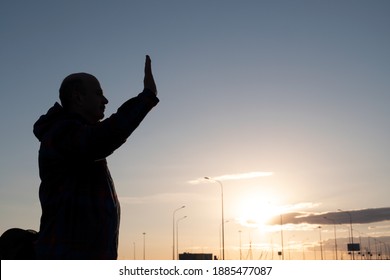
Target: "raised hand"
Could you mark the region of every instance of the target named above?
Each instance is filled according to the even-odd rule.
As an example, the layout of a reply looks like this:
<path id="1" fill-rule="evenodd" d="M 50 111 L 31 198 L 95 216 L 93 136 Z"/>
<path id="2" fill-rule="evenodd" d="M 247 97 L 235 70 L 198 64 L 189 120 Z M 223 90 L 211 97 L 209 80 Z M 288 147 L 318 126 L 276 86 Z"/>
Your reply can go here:
<path id="1" fill-rule="evenodd" d="M 157 96 L 157 90 L 156 86 L 152 72 L 151 65 L 151 60 L 149 56 L 150 55 L 146 55 L 145 66 L 144 86 L 145 89 L 148 89 L 155 93 Z"/>

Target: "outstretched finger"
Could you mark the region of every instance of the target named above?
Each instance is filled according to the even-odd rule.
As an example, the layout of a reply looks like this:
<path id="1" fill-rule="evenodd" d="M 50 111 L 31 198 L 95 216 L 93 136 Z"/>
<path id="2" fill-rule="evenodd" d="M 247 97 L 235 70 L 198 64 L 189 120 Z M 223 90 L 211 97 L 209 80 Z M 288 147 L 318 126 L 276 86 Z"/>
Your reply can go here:
<path id="1" fill-rule="evenodd" d="M 145 74 L 151 74 L 151 60 L 149 55 L 146 55 L 145 66 Z"/>

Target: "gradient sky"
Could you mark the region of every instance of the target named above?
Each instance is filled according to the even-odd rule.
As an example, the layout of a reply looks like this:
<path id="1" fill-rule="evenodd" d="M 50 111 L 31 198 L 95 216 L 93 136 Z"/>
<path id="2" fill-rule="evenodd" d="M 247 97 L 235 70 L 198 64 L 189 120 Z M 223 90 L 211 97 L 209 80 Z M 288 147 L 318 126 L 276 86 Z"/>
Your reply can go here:
<path id="1" fill-rule="evenodd" d="M 0 185 L 0 231 L 15 227 L 38 229 L 40 214 L 38 195 L 39 180 L 37 159 L 39 144 L 32 132 L 33 123 L 58 100 L 58 88 L 63 78 L 73 72 L 90 72 L 98 78 L 109 101 L 106 112 L 109 116 L 126 100 L 142 91 L 143 67 L 146 53 L 151 56 L 153 70 L 161 101 L 124 145 L 107 159 L 122 206 L 119 258 L 133 258 L 135 249 L 137 259 L 142 258 L 143 235 L 145 231 L 146 259 L 172 259 L 173 210 L 185 205 L 174 218 L 188 217 L 179 223 L 180 251 L 212 253 L 219 256 L 219 231 L 221 224 L 220 189 L 218 184 L 200 178 L 235 174 L 237 177 L 220 177 L 224 187 L 227 258 L 238 258 L 239 230 L 243 247 L 253 246 L 253 258 L 261 258 L 263 244 L 280 245 L 278 229 L 265 229 L 262 223 L 273 215 L 291 212 L 344 216 L 337 230 L 340 237 L 348 238 L 348 215 L 337 210 L 351 211 L 372 208 L 388 208 L 390 193 L 390 132 L 388 122 L 390 118 L 390 2 L 383 0 L 212 1 L 34 1 L 2 0 L 0 4 L 0 120 L 1 132 Z M 321 222 L 298 225 L 292 224 L 284 229 L 286 245 L 300 244 L 301 248 L 318 243 L 318 227 Z M 374 223 L 356 224 L 356 231 L 365 236 L 390 236 L 389 212 L 382 219 Z M 322 238 L 329 241 L 333 236 L 333 226 L 322 224 Z M 252 172 L 270 172 L 269 176 L 241 176 Z"/>

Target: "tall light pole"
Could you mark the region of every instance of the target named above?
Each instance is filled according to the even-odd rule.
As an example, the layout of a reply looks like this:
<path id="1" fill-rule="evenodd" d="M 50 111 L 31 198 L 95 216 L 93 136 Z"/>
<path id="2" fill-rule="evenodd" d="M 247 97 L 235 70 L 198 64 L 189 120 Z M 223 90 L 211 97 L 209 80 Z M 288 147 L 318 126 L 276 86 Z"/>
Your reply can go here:
<path id="1" fill-rule="evenodd" d="M 145 248 L 145 237 L 146 233 L 144 231 L 143 233 L 143 259 L 145 260 L 146 259 Z"/>
<path id="2" fill-rule="evenodd" d="M 135 242 L 133 242 L 133 259 L 136 260 L 136 255 Z"/>
<path id="3" fill-rule="evenodd" d="M 186 216 L 182 216 L 184 217 L 179 218 L 176 223 L 176 253 L 177 259 L 179 259 L 178 246 L 179 234 L 178 227 L 179 221 L 183 220 L 184 219 L 188 217 Z"/>
<path id="4" fill-rule="evenodd" d="M 352 252 L 351 256 L 352 260 L 356 259 L 354 257 L 354 248 L 355 250 L 354 246 L 353 235 L 352 220 L 352 216 L 350 212 L 341 210 L 342 209 L 338 209 L 338 211 L 343 212 L 348 214 L 350 219 L 350 225 L 351 241 L 351 248 Z"/>
<path id="5" fill-rule="evenodd" d="M 318 226 L 320 239 L 320 245 L 321 259 L 321 260 L 325 259 L 323 257 L 323 251 L 322 240 L 322 236 L 321 231 L 322 227 L 320 226 Z"/>
<path id="6" fill-rule="evenodd" d="M 172 247 L 173 247 L 172 259 L 175 260 L 175 214 L 177 211 L 182 209 L 185 208 L 185 205 L 182 206 L 178 208 L 173 211 L 173 220 L 172 224 L 173 230 L 173 243 Z"/>
<path id="7" fill-rule="evenodd" d="M 240 250 L 240 260 L 242 260 L 242 244 L 241 235 L 242 231 L 241 230 L 237 231 L 239 232 L 239 236 Z"/>
<path id="8" fill-rule="evenodd" d="M 284 259 L 284 246 L 283 242 L 284 244 L 283 239 L 283 223 L 282 214 L 280 214 L 280 218 L 281 232 L 281 256 L 283 261 Z"/>
<path id="9" fill-rule="evenodd" d="M 218 180 L 212 179 L 209 177 L 204 177 L 204 179 L 209 180 L 216 182 L 220 185 L 221 191 L 221 209 L 222 215 L 221 219 L 222 227 L 222 260 L 225 260 L 225 244 L 224 221 L 224 209 L 223 192 L 223 187 L 222 182 Z"/>
<path id="10" fill-rule="evenodd" d="M 334 219 L 331 219 L 327 217 L 322 217 L 325 219 L 329 220 L 333 222 L 334 230 L 335 247 L 335 260 L 338 260 L 337 247 L 337 243 L 336 228 L 336 223 Z"/>
<path id="11" fill-rule="evenodd" d="M 220 253 L 219 257 L 221 258 L 222 254 L 222 246 L 223 248 L 222 243 L 222 223 L 219 227 L 219 241 Z M 225 224 L 231 221 L 229 220 L 225 220 Z"/>

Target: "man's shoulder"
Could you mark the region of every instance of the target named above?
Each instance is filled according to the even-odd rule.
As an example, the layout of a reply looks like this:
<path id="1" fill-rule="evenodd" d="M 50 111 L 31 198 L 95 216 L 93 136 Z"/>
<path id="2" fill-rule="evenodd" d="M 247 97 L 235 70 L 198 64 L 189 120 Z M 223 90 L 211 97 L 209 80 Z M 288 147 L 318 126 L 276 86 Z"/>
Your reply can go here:
<path id="1" fill-rule="evenodd" d="M 34 124 L 33 131 L 36 137 L 41 141 L 48 135 L 50 135 L 53 133 L 57 133 L 65 130 L 66 131 L 74 129 L 83 125 L 83 122 L 81 118 L 74 114 L 70 114 L 63 109 L 62 106 L 57 103 L 49 109 L 47 113 L 41 116 Z"/>

